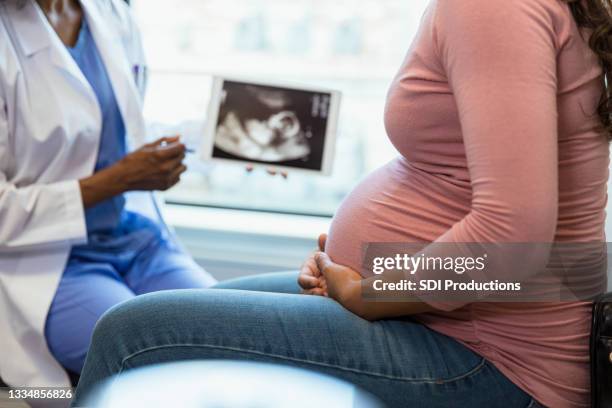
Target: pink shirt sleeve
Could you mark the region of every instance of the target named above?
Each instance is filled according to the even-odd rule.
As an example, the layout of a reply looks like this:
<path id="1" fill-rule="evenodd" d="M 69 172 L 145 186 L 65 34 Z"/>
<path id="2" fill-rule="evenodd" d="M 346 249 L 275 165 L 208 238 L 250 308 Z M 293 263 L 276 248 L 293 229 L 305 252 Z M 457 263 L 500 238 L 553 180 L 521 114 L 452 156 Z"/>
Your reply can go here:
<path id="1" fill-rule="evenodd" d="M 436 4 L 434 33 L 440 64 L 446 74 L 457 105 L 472 188 L 472 200 L 471 211 L 448 231 L 437 239 L 435 243 L 551 243 L 556 231 L 558 208 L 558 182 L 556 44 L 553 16 L 544 0 L 438 0 Z M 547 258 L 538 254 L 524 254 L 534 270 L 544 266 Z M 444 310 L 452 310 L 462 305 L 431 303 L 434 307 Z M 513 27 L 509 31 L 500 27 Z"/>

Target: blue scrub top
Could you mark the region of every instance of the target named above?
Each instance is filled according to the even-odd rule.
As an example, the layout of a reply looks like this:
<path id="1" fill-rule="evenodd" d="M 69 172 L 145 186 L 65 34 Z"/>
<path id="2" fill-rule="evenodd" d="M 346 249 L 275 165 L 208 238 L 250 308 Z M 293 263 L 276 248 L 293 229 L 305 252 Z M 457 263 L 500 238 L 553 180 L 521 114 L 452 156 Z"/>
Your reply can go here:
<path id="1" fill-rule="evenodd" d="M 95 43 L 85 18 L 83 18 L 81 28 L 77 42 L 74 47 L 67 47 L 70 53 L 94 91 L 99 103 L 102 114 L 102 128 L 98 155 L 95 167 L 96 172 L 115 163 L 126 155 L 126 131 L 123 119 L 118 106 L 113 89 L 104 64 Z M 117 229 L 120 223 L 125 204 L 125 199 L 123 195 L 119 195 L 86 210 L 86 219 L 88 235 L 103 232 L 107 233 Z"/>
<path id="2" fill-rule="evenodd" d="M 153 221 L 141 215 L 125 210 L 125 199 L 123 195 L 118 195 L 85 211 L 88 237 L 88 244 L 73 247 L 69 261 L 88 262 L 115 262 L 119 266 L 124 261 L 128 264 L 133 257 L 149 244 L 165 240 L 158 225 Z M 78 40 L 74 47 L 69 47 L 68 50 L 94 91 L 102 113 L 102 127 L 95 172 L 114 164 L 126 155 L 126 128 L 107 72 L 85 18 L 83 18 Z"/>

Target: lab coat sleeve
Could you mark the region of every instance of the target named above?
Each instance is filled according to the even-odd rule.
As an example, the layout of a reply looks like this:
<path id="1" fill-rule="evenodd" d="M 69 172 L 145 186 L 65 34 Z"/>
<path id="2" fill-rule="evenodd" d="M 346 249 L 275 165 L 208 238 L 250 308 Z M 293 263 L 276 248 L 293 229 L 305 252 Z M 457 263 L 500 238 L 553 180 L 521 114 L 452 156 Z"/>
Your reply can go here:
<path id="1" fill-rule="evenodd" d="M 9 126 L 5 101 L 0 94 L 0 252 L 38 250 L 59 245 L 67 245 L 85 242 L 87 234 L 82 197 L 78 180 L 58 182 L 47 184 L 35 184 L 23 187 L 19 187 L 9 181 L 7 175 L 11 152 L 9 141 Z"/>

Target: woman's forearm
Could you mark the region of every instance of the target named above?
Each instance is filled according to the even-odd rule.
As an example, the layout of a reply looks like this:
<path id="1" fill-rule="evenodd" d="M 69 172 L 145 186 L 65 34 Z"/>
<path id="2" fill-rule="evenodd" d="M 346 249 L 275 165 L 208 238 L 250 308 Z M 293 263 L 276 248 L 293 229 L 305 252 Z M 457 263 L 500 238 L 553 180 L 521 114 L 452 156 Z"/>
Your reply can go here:
<path id="1" fill-rule="evenodd" d="M 337 300 L 346 308 L 362 318 L 371 321 L 410 316 L 421 313 L 433 312 L 437 310 L 416 298 L 408 299 L 404 302 L 399 301 L 387 302 L 374 299 L 372 300 L 366 300 L 363 295 L 363 290 L 364 285 L 368 285 L 371 278 L 359 282 L 353 281 L 347 284 L 347 290 L 342 298 Z"/>
<path id="2" fill-rule="evenodd" d="M 371 321 L 403 317 L 435 311 L 436 309 L 423 302 L 416 300 L 408 302 L 395 302 L 391 301 L 387 302 L 379 301 L 367 301 L 363 303 L 363 312 L 361 316 L 365 319 Z"/>
<path id="3" fill-rule="evenodd" d="M 408 316 L 437 310 L 415 297 L 408 300 L 402 298 L 397 301 L 381 298 L 376 299 L 376 296 L 369 296 L 369 291 L 374 280 L 387 278 L 382 276 L 377 276 L 364 279 L 358 272 L 348 267 L 334 263 L 326 252 L 315 252 L 314 261 L 325 282 L 325 289 L 328 296 L 344 306 L 348 310 L 364 319 L 371 321 Z"/>

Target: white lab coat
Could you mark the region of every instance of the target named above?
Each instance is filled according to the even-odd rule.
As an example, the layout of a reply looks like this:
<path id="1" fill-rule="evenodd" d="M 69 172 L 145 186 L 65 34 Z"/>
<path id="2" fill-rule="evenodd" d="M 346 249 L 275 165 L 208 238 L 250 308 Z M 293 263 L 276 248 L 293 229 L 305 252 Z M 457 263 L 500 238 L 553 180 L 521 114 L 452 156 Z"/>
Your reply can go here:
<path id="1" fill-rule="evenodd" d="M 0 377 L 10 386 L 69 386 L 68 376 L 49 352 L 44 336 L 45 320 L 72 245 L 85 242 L 87 238 L 84 211 L 78 180 L 93 174 L 101 131 L 101 112 L 94 92 L 34 0 L 29 0 L 22 9 L 13 2 L 0 2 Z M 144 60 L 139 35 L 123 0 L 81 0 L 91 31 L 107 69 L 126 126 L 130 148 L 144 143 L 145 131 L 141 102 L 141 92 L 134 77 L 135 67 L 143 68 Z M 153 209 L 151 195 L 147 194 L 148 212 Z"/>

